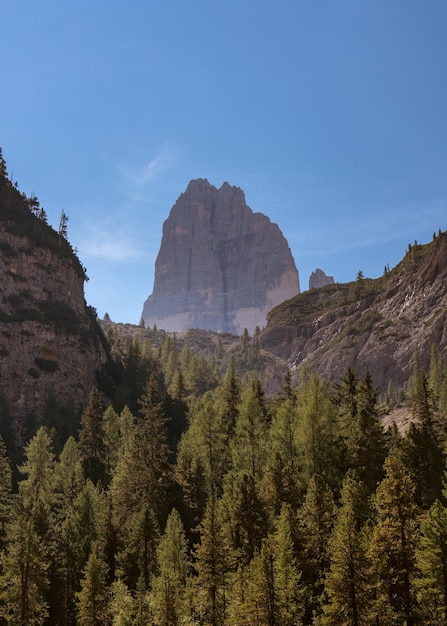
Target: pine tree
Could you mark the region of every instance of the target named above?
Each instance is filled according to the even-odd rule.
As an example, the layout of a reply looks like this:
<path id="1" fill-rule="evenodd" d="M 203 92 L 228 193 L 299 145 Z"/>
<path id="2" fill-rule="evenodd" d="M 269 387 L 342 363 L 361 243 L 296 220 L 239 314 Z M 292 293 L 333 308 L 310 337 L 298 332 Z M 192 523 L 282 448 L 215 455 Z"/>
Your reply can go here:
<path id="1" fill-rule="evenodd" d="M 238 564 L 247 565 L 261 548 L 262 540 L 266 533 L 267 517 L 264 504 L 261 499 L 255 480 L 250 475 L 231 472 L 225 478 L 224 491 L 222 497 L 222 513 L 228 562 L 228 566 L 235 570 Z"/>
<path id="2" fill-rule="evenodd" d="M 253 584 L 250 567 L 239 565 L 232 577 L 231 591 L 228 598 L 227 619 L 227 624 L 234 624 L 240 626 L 252 626 L 260 622 L 254 620 L 252 616 L 248 615 L 247 606 L 251 604 L 251 597 Z"/>
<path id="3" fill-rule="evenodd" d="M 275 572 L 275 547 L 272 537 L 269 535 L 263 539 L 260 552 L 254 556 L 249 567 L 249 582 L 245 597 L 245 615 L 246 623 L 267 626 L 275 626 L 280 624 L 277 618 L 278 614 Z"/>
<path id="4" fill-rule="evenodd" d="M 425 508 L 429 508 L 434 501 L 442 496 L 442 476 L 444 468 L 444 456 L 434 424 L 434 407 L 432 394 L 425 373 L 420 369 L 418 376 L 414 378 L 412 397 L 412 414 L 415 421 L 411 424 L 402 444 L 402 458 L 410 472 L 416 488 L 415 496 L 418 503 Z"/>
<path id="5" fill-rule="evenodd" d="M 75 503 L 84 486 L 84 481 L 81 457 L 78 446 L 73 437 L 69 437 L 61 453 L 55 468 L 55 486 L 57 497 L 55 555 L 51 572 L 51 586 L 53 590 L 51 608 L 51 618 L 56 622 L 61 623 L 65 626 L 76 626 L 76 594 L 82 569 L 81 536 L 82 530 L 75 525 Z"/>
<path id="6" fill-rule="evenodd" d="M 32 517 L 29 513 L 28 508 L 24 506 L 23 498 L 19 497 L 15 505 L 7 531 L 6 542 L 6 550 L 1 558 L 2 572 L 0 579 L 0 616 L 9 624 L 17 624 L 21 626 L 41 626 L 48 614 L 48 605 L 47 594 L 49 581 L 48 574 L 50 563 L 48 546 L 37 531 Z"/>
<path id="7" fill-rule="evenodd" d="M 274 413 L 268 436 L 267 457 L 261 482 L 261 490 L 263 498 L 269 509 L 272 520 L 279 515 L 284 501 L 296 508 L 304 490 L 302 472 L 302 457 L 297 437 L 298 421 L 297 409 L 294 401 L 290 398 L 283 401 Z"/>
<path id="8" fill-rule="evenodd" d="M 196 598 L 195 606 L 199 614 L 203 615 L 203 623 L 212 626 L 218 626 L 224 623 L 226 608 L 227 585 L 226 576 L 228 567 L 225 558 L 225 545 L 221 518 L 218 503 L 212 495 L 208 502 L 205 514 L 200 527 L 200 542 L 196 548 L 195 555 L 195 568 L 197 572 L 197 585 L 201 592 Z"/>
<path id="9" fill-rule="evenodd" d="M 228 467 L 228 443 L 226 439 L 226 427 L 213 393 L 208 392 L 194 403 L 189 416 L 189 427 L 180 440 L 177 457 L 176 476 L 178 482 L 181 486 L 195 525 L 199 522 L 202 516 L 206 503 L 207 496 L 221 494 L 223 477 Z"/>
<path id="10" fill-rule="evenodd" d="M 122 546 L 117 556 L 118 562 L 118 571 L 120 576 L 130 590 L 136 590 L 139 584 L 147 591 L 150 587 L 156 564 L 156 549 L 159 537 L 159 532 L 156 521 L 152 512 L 148 506 L 144 506 L 142 509 L 136 512 L 126 528 L 126 531 L 122 541 Z"/>
<path id="11" fill-rule="evenodd" d="M 103 414 L 104 448 L 105 446 L 105 474 L 107 478 L 110 478 L 116 466 L 122 446 L 120 428 L 120 419 L 118 415 L 115 411 L 112 406 L 109 406 Z"/>
<path id="12" fill-rule="evenodd" d="M 427 626 L 442 626 L 447 623 L 447 510 L 437 499 L 424 517 L 421 524 L 421 536 L 416 551 L 416 577 L 415 584 L 417 591 L 417 595 L 421 609 L 423 622 Z"/>
<path id="13" fill-rule="evenodd" d="M 371 492 L 375 490 L 377 483 L 383 476 L 382 468 L 386 454 L 385 435 L 378 418 L 377 400 L 378 390 L 374 389 L 369 371 L 359 382 L 352 368 L 349 368 L 339 384 L 335 386 L 336 392 L 334 399 L 339 408 L 340 423 L 345 441 L 347 458 L 347 467 L 357 471 L 361 480 L 368 486 Z"/>
<path id="14" fill-rule="evenodd" d="M 91 553 L 84 571 L 84 576 L 81 585 L 81 589 L 77 595 L 78 601 L 78 626 L 105 626 L 110 623 L 109 602 L 109 596 L 106 584 L 107 572 L 107 568 L 105 564 L 98 555 L 94 549 Z"/>
<path id="15" fill-rule="evenodd" d="M 121 457 L 130 451 L 132 443 L 135 434 L 135 418 L 127 406 L 126 405 L 119 415 L 119 422 L 120 448 L 117 462 L 114 467 L 114 471 L 116 470 L 116 466 Z"/>
<path id="16" fill-rule="evenodd" d="M 339 430 L 335 420 L 336 413 L 327 383 L 314 375 L 305 375 L 304 379 L 297 391 L 297 411 L 296 444 L 298 449 L 304 490 L 306 489 L 312 476 L 317 474 L 334 489 L 340 486 L 343 467 L 343 452 Z"/>
<path id="17" fill-rule="evenodd" d="M 288 505 L 283 505 L 280 515 L 276 523 L 276 528 L 273 537 L 275 552 L 275 564 L 276 610 L 276 623 L 280 626 L 293 626 L 299 624 L 304 612 L 304 593 L 301 574 L 299 570 L 292 531 L 293 519 L 292 508 Z"/>
<path id="18" fill-rule="evenodd" d="M 290 508 L 285 505 L 278 520 L 275 532 L 268 535 L 262 541 L 260 552 L 255 555 L 248 567 L 244 570 L 240 568 L 236 577 L 229 611 L 232 618 L 231 623 L 266 626 L 291 626 L 301 623 L 304 607 L 300 577 L 295 556 L 290 525 Z M 243 589 L 238 589 L 239 581 L 243 584 Z"/>
<path id="19" fill-rule="evenodd" d="M 412 626 L 417 623 L 415 590 L 413 582 L 415 565 L 415 552 L 418 534 L 417 529 L 417 518 L 418 512 L 414 497 L 415 488 L 411 478 L 400 459 L 390 456 L 385 461 L 385 477 L 378 487 L 376 497 L 378 520 L 372 534 L 369 554 L 374 585 L 373 589 L 375 596 L 375 613 L 380 623 L 401 623 Z"/>
<path id="20" fill-rule="evenodd" d="M 55 489 L 54 470 L 54 456 L 51 437 L 47 433 L 44 428 L 39 428 L 36 434 L 27 445 L 25 449 L 25 462 L 18 468 L 24 478 L 20 481 L 19 490 L 25 510 L 29 512 L 38 533 L 43 537 L 50 531 Z"/>
<path id="21" fill-rule="evenodd" d="M 306 590 L 305 595 L 305 609 L 304 620 L 307 624 L 312 616 L 320 614 L 321 610 L 320 602 L 324 584 L 324 578 L 329 567 L 329 556 L 328 544 L 332 529 L 335 507 L 332 493 L 326 482 L 319 475 L 314 475 L 310 481 L 303 504 L 298 513 L 300 528 L 300 540 L 302 555 L 301 565 L 304 585 Z"/>
<path id="22" fill-rule="evenodd" d="M 175 626 L 180 623 L 184 608 L 183 604 L 185 587 L 189 568 L 189 563 L 187 553 L 187 545 L 182 522 L 177 510 L 173 509 L 168 518 L 165 531 L 161 538 L 157 551 L 157 557 L 159 573 L 154 581 L 153 590 L 154 621 L 157 626 Z"/>
<path id="23" fill-rule="evenodd" d="M 235 471 L 243 473 L 251 477 L 257 484 L 260 480 L 267 457 L 266 439 L 267 431 L 266 415 L 257 391 L 256 387 L 250 386 L 244 391 L 239 414 L 237 418 L 234 434 L 231 444 L 232 465 Z"/>
<path id="24" fill-rule="evenodd" d="M 78 444 L 71 435 L 67 440 L 59 457 L 59 461 L 55 467 L 55 489 L 59 498 L 59 506 L 62 510 L 63 515 L 67 508 L 72 506 L 83 487 L 85 481 L 84 480 L 82 464 L 82 459 Z"/>
<path id="25" fill-rule="evenodd" d="M 99 489 L 88 479 L 74 502 L 73 521 L 74 532 L 78 539 L 80 552 L 80 566 L 82 570 L 87 562 L 94 546 L 98 538 L 100 510 L 101 506 Z"/>
<path id="26" fill-rule="evenodd" d="M 239 412 L 239 407 L 241 399 L 241 392 L 240 383 L 236 375 L 236 364 L 233 357 L 230 361 L 224 381 L 222 389 L 223 405 L 223 414 L 225 422 L 227 426 L 227 432 L 230 436 L 233 434 Z"/>
<path id="27" fill-rule="evenodd" d="M 168 462 L 169 448 L 167 442 L 167 419 L 164 414 L 160 388 L 153 376 L 151 376 L 145 388 L 144 393 L 139 402 L 141 418 L 137 419 L 134 453 L 141 465 L 144 493 L 151 497 L 153 510 L 157 512 L 163 509 L 170 472 L 170 467 Z"/>
<path id="28" fill-rule="evenodd" d="M 156 380 L 151 377 L 147 384 L 145 393 L 140 401 L 141 413 L 136 419 L 135 426 L 127 448 L 119 459 L 112 478 L 111 489 L 113 503 L 114 523 L 120 534 L 125 535 L 129 528 L 133 524 L 134 516 L 145 508 L 149 508 L 153 513 L 159 525 L 163 525 L 167 515 L 168 502 L 166 496 L 170 484 L 171 470 L 168 460 L 169 449 L 167 443 L 166 423 L 158 386 Z"/>
<path id="29" fill-rule="evenodd" d="M 83 461 L 85 477 L 90 479 L 95 484 L 105 481 L 105 473 L 106 453 L 104 441 L 105 435 L 103 421 L 103 406 L 100 394 L 95 386 L 90 393 L 88 408 L 82 413 L 79 441 L 79 445 Z"/>
<path id="30" fill-rule="evenodd" d="M 369 611 L 370 598 L 369 594 L 368 565 L 365 536 L 361 529 L 368 517 L 368 491 L 365 485 L 359 481 L 355 473 L 349 472 L 343 483 L 340 506 L 329 543 L 329 549 L 331 565 L 325 581 L 325 592 L 327 599 L 322 623 L 327 626 L 335 626 L 342 624 L 349 626 L 368 626 L 372 623 Z"/>
<path id="31" fill-rule="evenodd" d="M 116 580 L 112 585 L 111 589 L 110 614 L 112 626 L 135 626 L 135 601 L 130 592 L 122 580 Z"/>

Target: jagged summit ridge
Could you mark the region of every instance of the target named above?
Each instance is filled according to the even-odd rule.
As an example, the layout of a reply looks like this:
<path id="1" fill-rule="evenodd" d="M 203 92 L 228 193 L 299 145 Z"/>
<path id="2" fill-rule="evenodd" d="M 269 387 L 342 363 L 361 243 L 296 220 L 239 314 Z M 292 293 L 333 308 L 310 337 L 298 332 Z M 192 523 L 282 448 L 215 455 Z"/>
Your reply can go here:
<path id="1" fill-rule="evenodd" d="M 142 318 L 146 326 L 156 325 L 168 331 L 182 331 L 193 327 L 222 332 L 233 332 L 239 334 L 246 328 L 251 332 L 265 325 L 267 312 L 274 306 L 299 293 L 298 273 L 288 244 L 278 226 L 263 214 L 254 212 L 247 206 L 243 190 L 226 182 L 218 189 L 205 179 L 192 180 L 171 209 L 168 219 L 164 222 L 161 246 L 156 260 L 153 292 L 144 304 Z"/>
<path id="2" fill-rule="evenodd" d="M 320 288 L 334 283 L 334 276 L 328 276 L 324 271 L 318 268 L 311 273 L 309 280 L 309 289 Z"/>

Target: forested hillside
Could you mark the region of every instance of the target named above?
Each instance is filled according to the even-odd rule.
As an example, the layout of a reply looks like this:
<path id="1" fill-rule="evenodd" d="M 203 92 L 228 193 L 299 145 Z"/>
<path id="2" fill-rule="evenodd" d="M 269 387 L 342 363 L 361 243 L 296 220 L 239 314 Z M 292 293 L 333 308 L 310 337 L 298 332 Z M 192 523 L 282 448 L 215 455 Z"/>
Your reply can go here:
<path id="1" fill-rule="evenodd" d="M 14 482 L 4 447 L 0 459 L 1 616 L 5 624 L 136 625 L 298 625 L 445 624 L 447 617 L 447 514 L 444 490 L 447 365 L 434 346 L 429 370 L 425 373 L 416 354 L 406 399 L 391 388 L 380 395 L 368 373 L 359 378 L 351 368 L 334 385 L 305 370 L 295 388 L 287 374 L 281 391 L 269 399 L 256 375 L 241 375 L 235 358 L 222 373 L 211 358 L 200 357 L 187 345 L 180 348 L 171 336 L 155 347 L 148 339 L 122 338 L 111 330 L 108 334 L 113 357 L 123 379 L 110 405 L 96 389 L 92 389 L 88 408 L 83 412 L 79 433 L 55 449 L 53 432 L 41 427 L 27 445 Z M 406 432 L 382 428 L 381 412 L 399 403 L 408 403 L 414 421 Z"/>

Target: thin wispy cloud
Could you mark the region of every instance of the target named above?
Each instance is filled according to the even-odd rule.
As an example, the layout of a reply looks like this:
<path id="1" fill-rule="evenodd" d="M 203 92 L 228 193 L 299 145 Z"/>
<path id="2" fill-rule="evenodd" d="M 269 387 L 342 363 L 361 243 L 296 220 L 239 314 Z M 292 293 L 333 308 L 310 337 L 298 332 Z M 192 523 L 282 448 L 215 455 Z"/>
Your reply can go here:
<path id="1" fill-rule="evenodd" d="M 101 222 L 93 226 L 89 226 L 86 234 L 79 246 L 82 257 L 95 258 L 113 262 L 129 262 L 143 257 L 145 252 L 143 242 L 130 233 L 121 225 Z"/>
<path id="2" fill-rule="evenodd" d="M 128 195 L 136 200 L 140 200 L 144 199 L 145 193 L 150 183 L 154 182 L 158 178 L 167 170 L 172 163 L 174 158 L 172 149 L 164 147 L 154 156 L 144 163 L 135 166 L 119 164 L 118 169 L 121 175 Z"/>

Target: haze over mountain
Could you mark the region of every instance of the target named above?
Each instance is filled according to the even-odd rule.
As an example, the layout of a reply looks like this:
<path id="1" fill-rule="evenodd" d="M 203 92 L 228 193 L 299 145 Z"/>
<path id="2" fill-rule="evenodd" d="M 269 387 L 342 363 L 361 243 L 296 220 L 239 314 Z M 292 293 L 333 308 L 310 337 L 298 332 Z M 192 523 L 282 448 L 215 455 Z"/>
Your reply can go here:
<path id="1" fill-rule="evenodd" d="M 168 331 L 182 331 L 189 328 L 196 328 L 241 334 L 245 328 L 251 333 L 257 328 L 265 325 L 267 312 L 276 305 L 299 293 L 298 273 L 288 244 L 279 227 L 261 213 L 255 213 L 248 207 L 242 189 L 225 183 L 218 189 L 202 178 L 190 182 L 186 190 L 176 202 L 163 226 L 163 236 L 155 267 L 154 290 L 143 306 L 142 318 L 146 326 L 155 325 Z"/>

